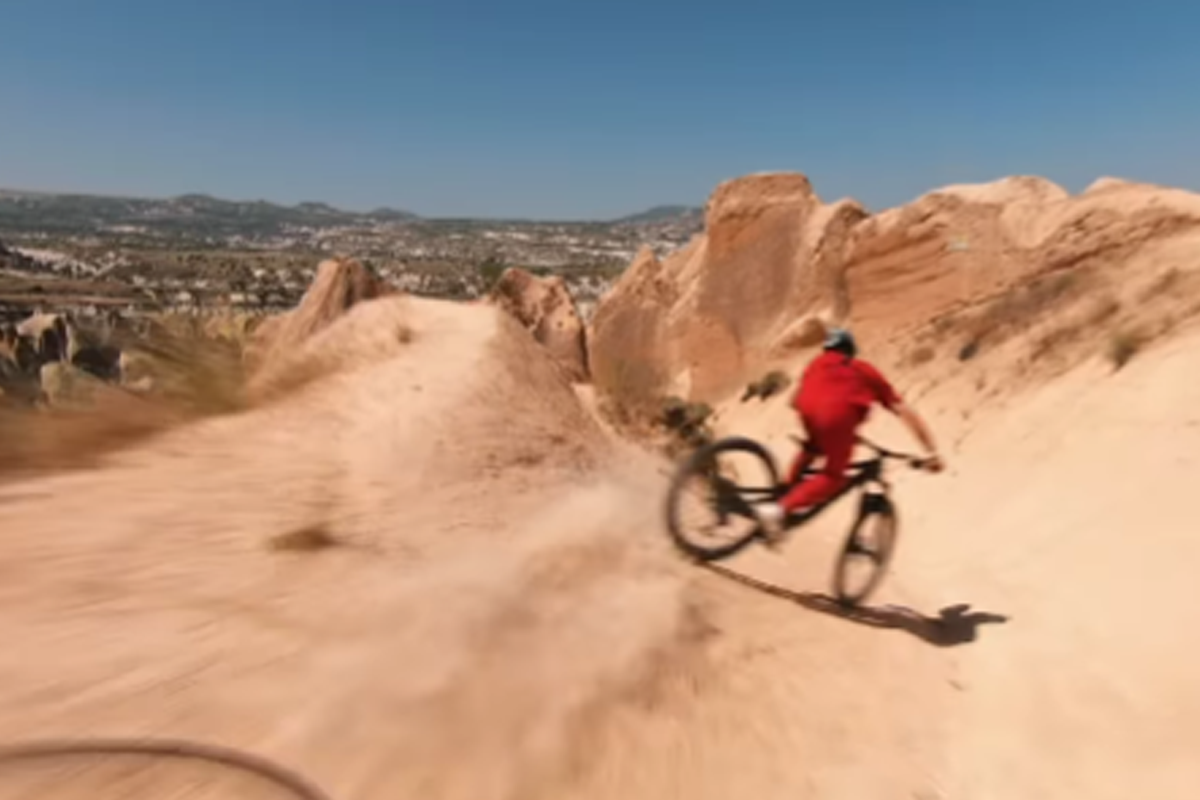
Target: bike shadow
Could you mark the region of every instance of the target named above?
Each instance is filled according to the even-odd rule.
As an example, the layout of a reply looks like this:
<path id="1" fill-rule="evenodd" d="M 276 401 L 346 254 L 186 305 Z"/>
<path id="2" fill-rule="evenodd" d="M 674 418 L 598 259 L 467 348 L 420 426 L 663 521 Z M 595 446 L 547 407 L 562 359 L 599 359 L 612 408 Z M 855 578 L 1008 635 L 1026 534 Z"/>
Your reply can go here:
<path id="1" fill-rule="evenodd" d="M 928 616 L 908 607 L 897 605 L 867 606 L 849 606 L 826 594 L 791 590 L 762 581 L 715 564 L 707 564 L 708 569 L 732 580 L 762 592 L 794 602 L 807 609 L 876 628 L 901 630 L 934 646 L 949 647 L 971 643 L 977 640 L 979 627 L 986 624 L 1003 624 L 1009 621 L 1009 616 L 988 612 L 970 611 L 970 603 L 954 604 L 941 609 L 936 616 Z"/>

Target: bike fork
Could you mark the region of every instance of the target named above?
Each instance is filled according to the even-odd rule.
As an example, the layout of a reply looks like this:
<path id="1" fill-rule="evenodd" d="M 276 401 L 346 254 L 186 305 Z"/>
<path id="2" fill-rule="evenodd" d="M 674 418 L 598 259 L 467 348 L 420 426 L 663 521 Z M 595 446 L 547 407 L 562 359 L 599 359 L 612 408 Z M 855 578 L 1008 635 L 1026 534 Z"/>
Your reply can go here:
<path id="1" fill-rule="evenodd" d="M 864 490 L 860 498 L 860 507 L 859 512 L 862 517 L 870 514 L 883 512 L 887 507 L 889 500 L 886 489 L 880 490 Z"/>

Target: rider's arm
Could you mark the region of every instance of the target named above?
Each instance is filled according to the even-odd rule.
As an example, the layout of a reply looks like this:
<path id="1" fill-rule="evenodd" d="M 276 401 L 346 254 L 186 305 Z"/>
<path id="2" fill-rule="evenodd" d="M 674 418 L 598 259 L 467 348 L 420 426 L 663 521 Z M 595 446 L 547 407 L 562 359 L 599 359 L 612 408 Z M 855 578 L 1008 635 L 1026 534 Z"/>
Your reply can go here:
<path id="1" fill-rule="evenodd" d="M 895 404 L 892 409 L 924 448 L 927 454 L 939 463 L 941 459 L 929 428 L 917 412 L 902 401 Z"/>
<path id="2" fill-rule="evenodd" d="M 906 404 L 888 381 L 876 367 L 862 360 L 858 360 L 859 367 L 866 375 L 874 387 L 879 403 L 897 415 L 923 447 L 931 460 L 930 467 L 935 470 L 941 469 L 942 461 L 929 428 L 915 410 Z"/>

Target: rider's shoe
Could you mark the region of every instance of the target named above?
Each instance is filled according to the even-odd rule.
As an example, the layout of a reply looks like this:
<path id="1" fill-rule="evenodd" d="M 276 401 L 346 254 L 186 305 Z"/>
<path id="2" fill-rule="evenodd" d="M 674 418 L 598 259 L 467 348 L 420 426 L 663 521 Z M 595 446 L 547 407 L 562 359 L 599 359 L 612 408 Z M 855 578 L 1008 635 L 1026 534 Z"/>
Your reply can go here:
<path id="1" fill-rule="evenodd" d="M 786 513 L 782 506 L 775 503 L 767 503 L 756 507 L 756 511 L 764 539 L 768 547 L 775 549 L 782 542 Z"/>

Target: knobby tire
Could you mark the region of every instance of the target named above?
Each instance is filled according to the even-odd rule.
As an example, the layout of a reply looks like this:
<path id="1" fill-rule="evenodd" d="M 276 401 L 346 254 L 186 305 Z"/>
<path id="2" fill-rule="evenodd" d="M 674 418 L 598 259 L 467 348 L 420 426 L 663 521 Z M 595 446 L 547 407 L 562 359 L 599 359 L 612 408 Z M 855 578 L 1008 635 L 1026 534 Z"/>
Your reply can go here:
<path id="1" fill-rule="evenodd" d="M 672 479 L 668 493 L 666 513 L 668 530 L 676 546 L 692 558 L 704 562 L 716 561 L 730 557 L 745 548 L 760 534 L 760 528 L 756 523 L 746 534 L 727 543 L 716 545 L 700 545 L 689 537 L 679 516 L 680 504 L 689 481 L 699 474 L 712 486 L 715 482 L 711 477 L 703 477 L 705 467 L 716 463 L 716 459 L 723 453 L 741 452 L 752 455 L 765 465 L 771 481 L 770 491 L 777 491 L 779 484 L 778 468 L 772 455 L 763 445 L 751 439 L 742 437 L 730 437 L 713 442 L 698 448 L 680 465 Z M 728 497 L 729 493 L 737 494 L 737 485 L 727 481 L 720 485 Z"/>
<path id="2" fill-rule="evenodd" d="M 898 534 L 899 522 L 895 504 L 885 495 L 875 495 L 869 500 L 865 497 L 852 527 L 845 539 L 835 566 L 833 581 L 834 596 L 844 605 L 857 606 L 867 599 L 879 586 L 890 566 Z M 847 571 L 850 557 L 862 555 L 853 551 L 860 532 L 873 517 L 880 517 L 886 525 L 877 549 L 872 553 L 873 573 L 865 587 L 853 594 L 846 589 Z"/>

